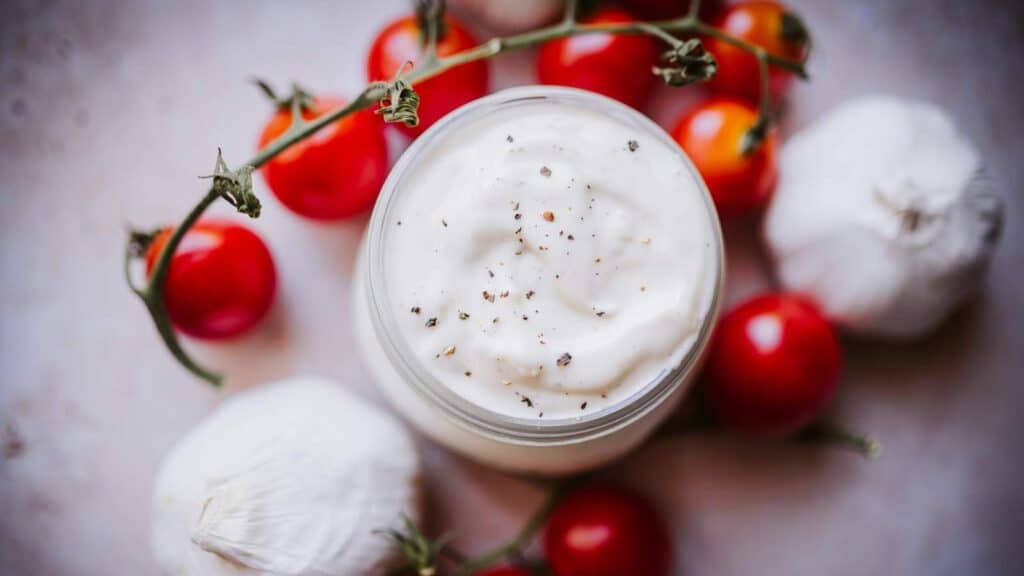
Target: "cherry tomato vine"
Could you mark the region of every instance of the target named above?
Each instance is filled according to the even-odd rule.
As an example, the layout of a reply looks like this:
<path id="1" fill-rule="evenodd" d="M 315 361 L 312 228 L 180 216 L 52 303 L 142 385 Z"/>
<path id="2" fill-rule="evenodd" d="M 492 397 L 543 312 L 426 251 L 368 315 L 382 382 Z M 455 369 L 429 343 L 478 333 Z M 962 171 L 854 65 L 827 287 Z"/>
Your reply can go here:
<path id="1" fill-rule="evenodd" d="M 779 16 L 789 39 L 798 38 L 800 47 L 776 44 L 729 29 L 728 13 L 711 24 L 702 20 L 701 0 L 692 0 L 684 14 L 664 20 L 636 21 L 626 17 L 577 19 L 578 0 L 566 0 L 563 18 L 555 24 L 471 46 L 472 36 L 456 29 L 458 39 L 444 38 L 445 30 L 459 25 L 446 16 L 443 0 L 419 0 L 416 21 L 406 18 L 392 23 L 384 33 L 409 37 L 418 33 L 422 52 L 403 65 L 388 49 L 375 43 L 366 68 L 371 82 L 349 102 L 313 97 L 296 86 L 289 98 L 281 99 L 264 83 L 259 83 L 278 108 L 255 156 L 232 170 L 218 150 L 209 190 L 176 227 L 149 233 L 131 232 L 125 252 L 124 270 L 128 286 L 146 307 L 171 354 L 190 372 L 215 386 L 221 384 L 223 376 L 200 365 L 185 352 L 175 330 L 183 326 L 181 315 L 169 310 L 167 284 L 179 247 L 193 229 L 202 229 L 201 215 L 221 198 L 251 218 L 258 218 L 262 205 L 252 189 L 252 172 L 262 168 L 265 172 L 281 161 L 282 153 L 328 127 L 352 138 L 370 140 L 367 130 L 344 129 L 341 123 L 377 104 L 376 113 L 413 136 L 463 100 L 487 89 L 486 59 L 511 50 L 542 45 L 541 76 L 549 75 L 556 84 L 574 81 L 542 56 L 575 37 L 590 34 L 644 36 L 669 46 L 648 73 L 674 88 L 714 78 L 719 64 L 745 68 L 728 72 L 720 83 L 743 87 L 741 97 L 758 102 L 747 110 L 734 103 L 729 132 L 717 135 L 739 145 L 719 146 L 693 139 L 683 118 L 675 138 L 701 164 L 720 170 L 706 178 L 717 203 L 738 214 L 751 208 L 730 191 L 739 180 L 746 189 L 751 182 L 773 179 L 773 164 L 762 157 L 774 155 L 773 102 L 790 75 L 806 78 L 807 33 L 798 19 L 773 2 L 760 0 L 758 10 Z M 452 547 L 450 534 L 430 539 L 408 518 L 402 530 L 381 531 L 399 545 L 406 558 L 405 572 L 425 576 L 520 576 L 637 573 L 659 576 L 671 572 L 671 546 L 668 530 L 645 499 L 619 488 L 592 484 L 586 475 L 550 484 L 547 496 L 512 539 L 478 556 L 468 556 Z M 714 362 L 705 383 L 712 410 L 722 421 L 741 429 L 753 427 L 743 417 L 749 407 L 733 400 L 742 394 L 723 385 L 761 386 L 790 362 L 781 352 L 756 356 L 758 373 L 739 379 L 720 374 L 717 382 Z M 788 433 L 805 424 L 831 392 L 836 380 L 831 366 L 824 367 L 822 377 L 800 382 L 792 392 L 803 412 L 781 415 L 771 426 Z M 867 456 L 877 456 L 880 447 L 870 439 L 817 423 L 803 428 L 793 440 L 842 446 Z M 331 215 L 311 208 L 308 217 L 344 217 L 369 203 L 367 194 L 334 196 Z M 461 66 L 467 92 L 453 95 L 432 86 L 429 80 Z M 650 66 L 643 44 L 626 42 L 618 45 L 636 48 L 614 62 L 618 65 Z M 543 561 L 526 560 L 525 550 L 543 532 Z M 135 283 L 132 265 L 144 259 L 147 275 L 144 286 Z M 640 90 L 617 95 L 622 100 L 639 102 L 645 94 Z M 258 301 L 248 322 L 255 322 L 265 311 L 264 298 Z M 753 89 L 747 79 L 753 67 L 757 72 L 757 90 Z M 719 99 L 705 104 L 707 110 L 722 105 Z M 278 168 L 282 178 L 290 173 L 283 167 Z M 735 152 L 723 158 L 725 148 Z"/>
<path id="2" fill-rule="evenodd" d="M 125 275 L 130 288 L 147 308 L 162 339 L 174 357 L 193 374 L 215 386 L 222 384 L 223 376 L 202 366 L 190 357 L 179 342 L 165 304 L 166 283 L 172 257 L 185 236 L 207 209 L 219 199 L 225 200 L 242 213 L 254 218 L 259 216 L 261 205 L 253 191 L 252 173 L 289 148 L 341 119 L 377 104 L 376 112 L 387 122 L 414 127 L 420 122 L 417 113 L 420 98 L 414 87 L 451 69 L 483 60 L 505 52 L 573 36 L 598 33 L 648 36 L 661 40 L 670 48 L 661 55 L 661 64 L 652 68 L 652 73 L 670 86 L 681 86 L 710 79 L 716 71 L 716 62 L 698 37 L 710 38 L 750 54 L 757 60 L 763 87 L 768 88 L 770 67 L 775 67 L 805 78 L 804 61 L 784 58 L 742 38 L 729 34 L 706 23 L 699 16 L 701 1 L 693 0 L 685 16 L 668 20 L 584 23 L 577 19 L 577 0 L 567 0 L 563 19 L 557 23 L 515 35 L 493 38 L 474 47 L 443 56 L 438 54 L 438 37 L 445 18 L 443 0 L 420 0 L 418 10 L 426 27 L 426 40 L 420 64 L 412 69 L 400 67 L 390 81 L 373 81 L 353 99 L 313 119 L 307 118 L 303 108 L 304 99 L 297 94 L 290 101 L 290 125 L 249 160 L 232 170 L 218 151 L 211 187 L 167 238 L 144 285 L 138 285 L 133 278 L 133 263 L 144 255 L 154 234 L 131 233 L 125 252 Z M 759 120 L 747 135 L 745 149 L 750 150 L 760 145 L 772 120 L 771 92 L 764 88 L 760 93 Z"/>

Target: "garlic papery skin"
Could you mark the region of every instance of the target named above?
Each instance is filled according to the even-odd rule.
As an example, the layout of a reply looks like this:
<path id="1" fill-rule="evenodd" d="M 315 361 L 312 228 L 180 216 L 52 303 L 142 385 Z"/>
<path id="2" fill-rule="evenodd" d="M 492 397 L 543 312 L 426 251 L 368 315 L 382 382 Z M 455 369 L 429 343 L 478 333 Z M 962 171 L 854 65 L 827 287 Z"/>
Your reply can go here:
<path id="1" fill-rule="evenodd" d="M 785 145 L 780 156 L 780 179 L 766 216 L 764 233 L 783 287 L 812 296 L 832 321 L 853 332 L 889 338 L 913 338 L 931 331 L 979 286 L 1000 233 L 1004 207 L 983 175 L 980 153 L 958 132 L 950 116 L 931 104 L 883 96 L 859 98 L 844 104 L 793 137 Z"/>
<path id="2" fill-rule="evenodd" d="M 413 440 L 397 420 L 342 389 L 337 383 L 313 379 L 293 379 L 251 389 L 227 400 L 177 444 L 164 461 L 155 483 L 152 549 L 165 574 L 209 576 L 255 574 L 306 575 L 380 575 L 394 566 L 398 551 L 394 544 L 372 530 L 399 527 L 403 514 L 417 522 L 420 518 L 420 464 Z"/>

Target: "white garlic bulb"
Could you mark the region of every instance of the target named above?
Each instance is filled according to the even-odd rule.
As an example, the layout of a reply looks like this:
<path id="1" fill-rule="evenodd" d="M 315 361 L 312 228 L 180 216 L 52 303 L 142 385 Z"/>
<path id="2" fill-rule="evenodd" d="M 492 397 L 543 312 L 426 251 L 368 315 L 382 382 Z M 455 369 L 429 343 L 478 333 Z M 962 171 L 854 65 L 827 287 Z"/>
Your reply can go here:
<path id="1" fill-rule="evenodd" d="M 495 31 L 506 33 L 522 32 L 553 21 L 563 12 L 563 0 L 521 0 L 507 1 L 485 0 L 450 0 L 451 7 L 467 12 L 473 18 L 482 22 Z"/>
<path id="2" fill-rule="evenodd" d="M 779 278 L 785 288 L 813 296 L 834 322 L 855 332 L 894 338 L 911 338 L 932 330 L 979 285 L 1001 229 L 1003 206 L 982 175 L 980 154 L 957 130 L 950 116 L 930 104 L 881 96 L 862 98 L 846 103 L 791 138 L 781 150 L 780 179 L 765 220 L 766 243 L 776 263 Z"/>
<path id="3" fill-rule="evenodd" d="M 261 386 L 228 399 L 177 444 L 164 461 L 155 484 L 152 547 L 158 563 L 166 574 L 211 576 L 261 574 L 292 575 L 379 575 L 393 567 L 397 548 L 373 529 L 400 527 L 402 515 L 419 519 L 419 461 L 413 440 L 398 421 L 331 382 L 313 379 L 297 379 Z"/>

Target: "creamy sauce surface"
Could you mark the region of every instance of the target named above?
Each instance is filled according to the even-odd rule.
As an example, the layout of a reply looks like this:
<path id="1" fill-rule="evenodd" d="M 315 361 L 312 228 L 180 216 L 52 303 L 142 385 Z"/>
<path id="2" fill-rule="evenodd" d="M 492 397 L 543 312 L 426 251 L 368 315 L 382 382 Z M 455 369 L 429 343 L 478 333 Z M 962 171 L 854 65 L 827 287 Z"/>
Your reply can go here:
<path id="1" fill-rule="evenodd" d="M 516 104 L 467 121 L 435 139 L 406 174 L 389 213 L 384 242 L 384 269 L 390 302 L 403 337 L 423 367 L 452 391 L 486 409 L 516 417 L 546 419 L 578 417 L 622 401 L 679 364 L 694 344 L 713 297 L 719 268 L 714 226 L 699 188 L 677 150 L 631 122 L 580 106 L 551 100 Z"/>

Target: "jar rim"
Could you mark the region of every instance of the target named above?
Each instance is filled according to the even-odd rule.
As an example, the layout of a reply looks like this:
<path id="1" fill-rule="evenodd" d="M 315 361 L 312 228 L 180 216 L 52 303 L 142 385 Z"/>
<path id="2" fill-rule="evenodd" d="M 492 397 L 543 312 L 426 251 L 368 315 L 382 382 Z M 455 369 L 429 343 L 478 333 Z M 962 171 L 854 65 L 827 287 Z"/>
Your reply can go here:
<path id="1" fill-rule="evenodd" d="M 386 356 L 407 385 L 456 424 L 496 440 L 521 444 L 567 444 L 596 438 L 624 427 L 656 408 L 676 391 L 696 368 L 709 339 L 720 305 L 724 272 L 724 244 L 718 217 L 706 185 L 688 156 L 664 130 L 645 115 L 615 100 L 590 92 L 571 88 L 535 85 L 505 89 L 466 104 L 438 121 L 415 140 L 394 165 L 381 190 L 368 225 L 366 248 L 366 293 L 373 330 Z M 715 272 L 711 291 L 696 338 L 675 369 L 662 369 L 656 377 L 622 400 L 594 412 L 574 417 L 543 419 L 522 418 L 487 409 L 457 394 L 422 366 L 399 329 L 393 308 L 388 300 L 383 247 L 390 215 L 405 178 L 430 149 L 434 140 L 467 122 L 505 108 L 538 101 L 552 101 L 577 105 L 605 114 L 645 131 L 677 152 L 704 201 L 712 235 Z"/>

